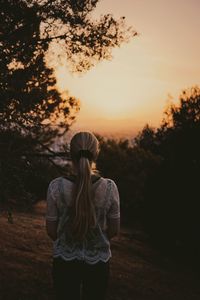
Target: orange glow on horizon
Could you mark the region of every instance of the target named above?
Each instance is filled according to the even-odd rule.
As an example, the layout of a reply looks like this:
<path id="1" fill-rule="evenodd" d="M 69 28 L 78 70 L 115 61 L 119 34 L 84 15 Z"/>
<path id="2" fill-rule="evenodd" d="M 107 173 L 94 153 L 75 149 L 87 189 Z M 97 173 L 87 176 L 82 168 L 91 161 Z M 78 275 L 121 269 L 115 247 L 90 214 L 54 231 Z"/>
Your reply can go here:
<path id="1" fill-rule="evenodd" d="M 96 18 L 102 13 L 107 13 L 112 12 L 114 16 L 126 16 L 127 22 L 139 31 L 140 36 L 132 40 L 129 44 L 123 45 L 119 48 L 113 50 L 113 60 L 101 62 L 97 66 L 81 76 L 70 74 L 64 61 L 62 66 L 56 68 L 57 83 L 60 90 L 69 90 L 70 94 L 81 100 L 81 110 L 77 118 L 77 125 L 93 129 L 104 126 L 107 131 L 111 130 L 119 124 L 119 129 L 122 125 L 122 120 L 125 127 L 130 127 L 141 128 L 147 123 L 153 126 L 158 126 L 163 116 L 163 112 L 166 107 L 167 100 L 169 93 L 176 100 L 183 89 L 200 83 L 200 62 L 199 58 L 200 44 L 196 37 L 198 36 L 200 25 L 200 19 L 197 12 L 200 10 L 200 3 L 194 0 L 186 1 L 178 0 L 166 2 L 161 0 L 143 1 L 133 1 L 125 0 L 123 3 L 119 0 L 109 0 L 105 1 L 100 1 L 95 12 Z"/>

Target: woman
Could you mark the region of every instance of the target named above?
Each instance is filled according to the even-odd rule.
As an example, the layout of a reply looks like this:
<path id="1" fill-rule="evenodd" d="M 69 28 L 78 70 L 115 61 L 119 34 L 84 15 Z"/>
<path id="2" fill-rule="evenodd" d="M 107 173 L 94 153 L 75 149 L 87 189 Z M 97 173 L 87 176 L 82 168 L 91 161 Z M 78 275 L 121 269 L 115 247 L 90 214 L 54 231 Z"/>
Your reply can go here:
<path id="1" fill-rule="evenodd" d="M 110 179 L 104 178 L 97 175 L 93 172 L 93 165 L 97 158 L 99 151 L 99 144 L 97 139 L 91 132 L 79 132 L 73 136 L 70 145 L 70 150 L 74 171 L 74 175 L 69 177 L 60 177 L 55 179 L 50 183 L 47 194 L 47 204 L 46 225 L 47 233 L 54 242 L 53 259 L 53 278 L 56 295 L 56 299 L 83 300 L 101 300 L 105 299 L 109 273 L 109 261 L 111 256 L 110 243 L 110 239 L 118 234 L 120 225 L 119 193 L 116 184 Z"/>

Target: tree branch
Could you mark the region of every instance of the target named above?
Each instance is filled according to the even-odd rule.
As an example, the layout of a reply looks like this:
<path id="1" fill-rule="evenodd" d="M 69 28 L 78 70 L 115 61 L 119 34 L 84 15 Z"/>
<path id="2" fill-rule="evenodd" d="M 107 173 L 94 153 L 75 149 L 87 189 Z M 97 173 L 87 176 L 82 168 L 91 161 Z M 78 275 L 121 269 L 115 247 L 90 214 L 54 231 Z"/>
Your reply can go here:
<path id="1" fill-rule="evenodd" d="M 47 42 L 57 39 L 65 39 L 67 36 L 67 34 L 61 34 L 63 35 L 59 35 L 51 37 L 46 38 L 38 39 L 38 42 L 41 43 Z"/>

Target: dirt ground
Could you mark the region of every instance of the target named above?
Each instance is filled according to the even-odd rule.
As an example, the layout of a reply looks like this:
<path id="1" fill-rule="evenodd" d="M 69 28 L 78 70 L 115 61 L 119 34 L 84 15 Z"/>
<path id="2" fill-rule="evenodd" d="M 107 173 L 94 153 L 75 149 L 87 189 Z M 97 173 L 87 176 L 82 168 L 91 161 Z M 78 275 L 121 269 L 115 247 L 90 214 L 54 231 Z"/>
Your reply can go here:
<path id="1" fill-rule="evenodd" d="M 119 239 L 115 239 L 112 243 L 111 275 L 108 294 L 108 300 L 196 300 L 200 300 L 200 278 L 187 269 L 187 270 L 177 265 L 168 258 L 164 257 L 149 245 L 143 233 L 136 230 L 131 236 L 129 232 L 123 229 Z M 13 213 L 13 224 L 9 223 L 5 212 L 0 212 L 0 299 L 5 300 L 54 300 L 51 274 L 52 256 L 52 241 L 46 236 L 44 219 L 45 213 L 45 202 L 41 202 L 36 207 L 33 213 Z"/>

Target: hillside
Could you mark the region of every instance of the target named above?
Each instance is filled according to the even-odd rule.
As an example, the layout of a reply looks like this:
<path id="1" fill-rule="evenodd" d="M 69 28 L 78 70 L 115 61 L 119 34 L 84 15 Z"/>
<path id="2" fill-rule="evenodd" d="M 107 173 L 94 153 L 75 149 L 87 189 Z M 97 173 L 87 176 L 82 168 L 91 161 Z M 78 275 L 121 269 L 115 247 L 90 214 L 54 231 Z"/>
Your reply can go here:
<path id="1" fill-rule="evenodd" d="M 108 296 L 108 300 L 174 300 L 195 300 L 200 299 L 200 291 L 199 278 L 179 265 L 179 267 L 172 262 L 169 258 L 163 257 L 154 249 L 148 245 L 145 235 L 141 232 L 136 231 L 131 236 L 129 232 L 123 228 L 120 239 L 113 240 L 112 247 L 113 257 L 111 261 L 111 277 Z M 51 251 L 52 243 L 46 234 L 44 225 L 45 203 L 41 202 L 37 206 L 32 214 L 15 212 L 13 214 L 14 224 L 8 223 L 6 213 L 1 211 L 0 216 L 0 235 L 1 239 L 0 248 L 0 299 L 5 300 L 49 300 L 53 299 L 53 295 L 51 275 Z"/>

